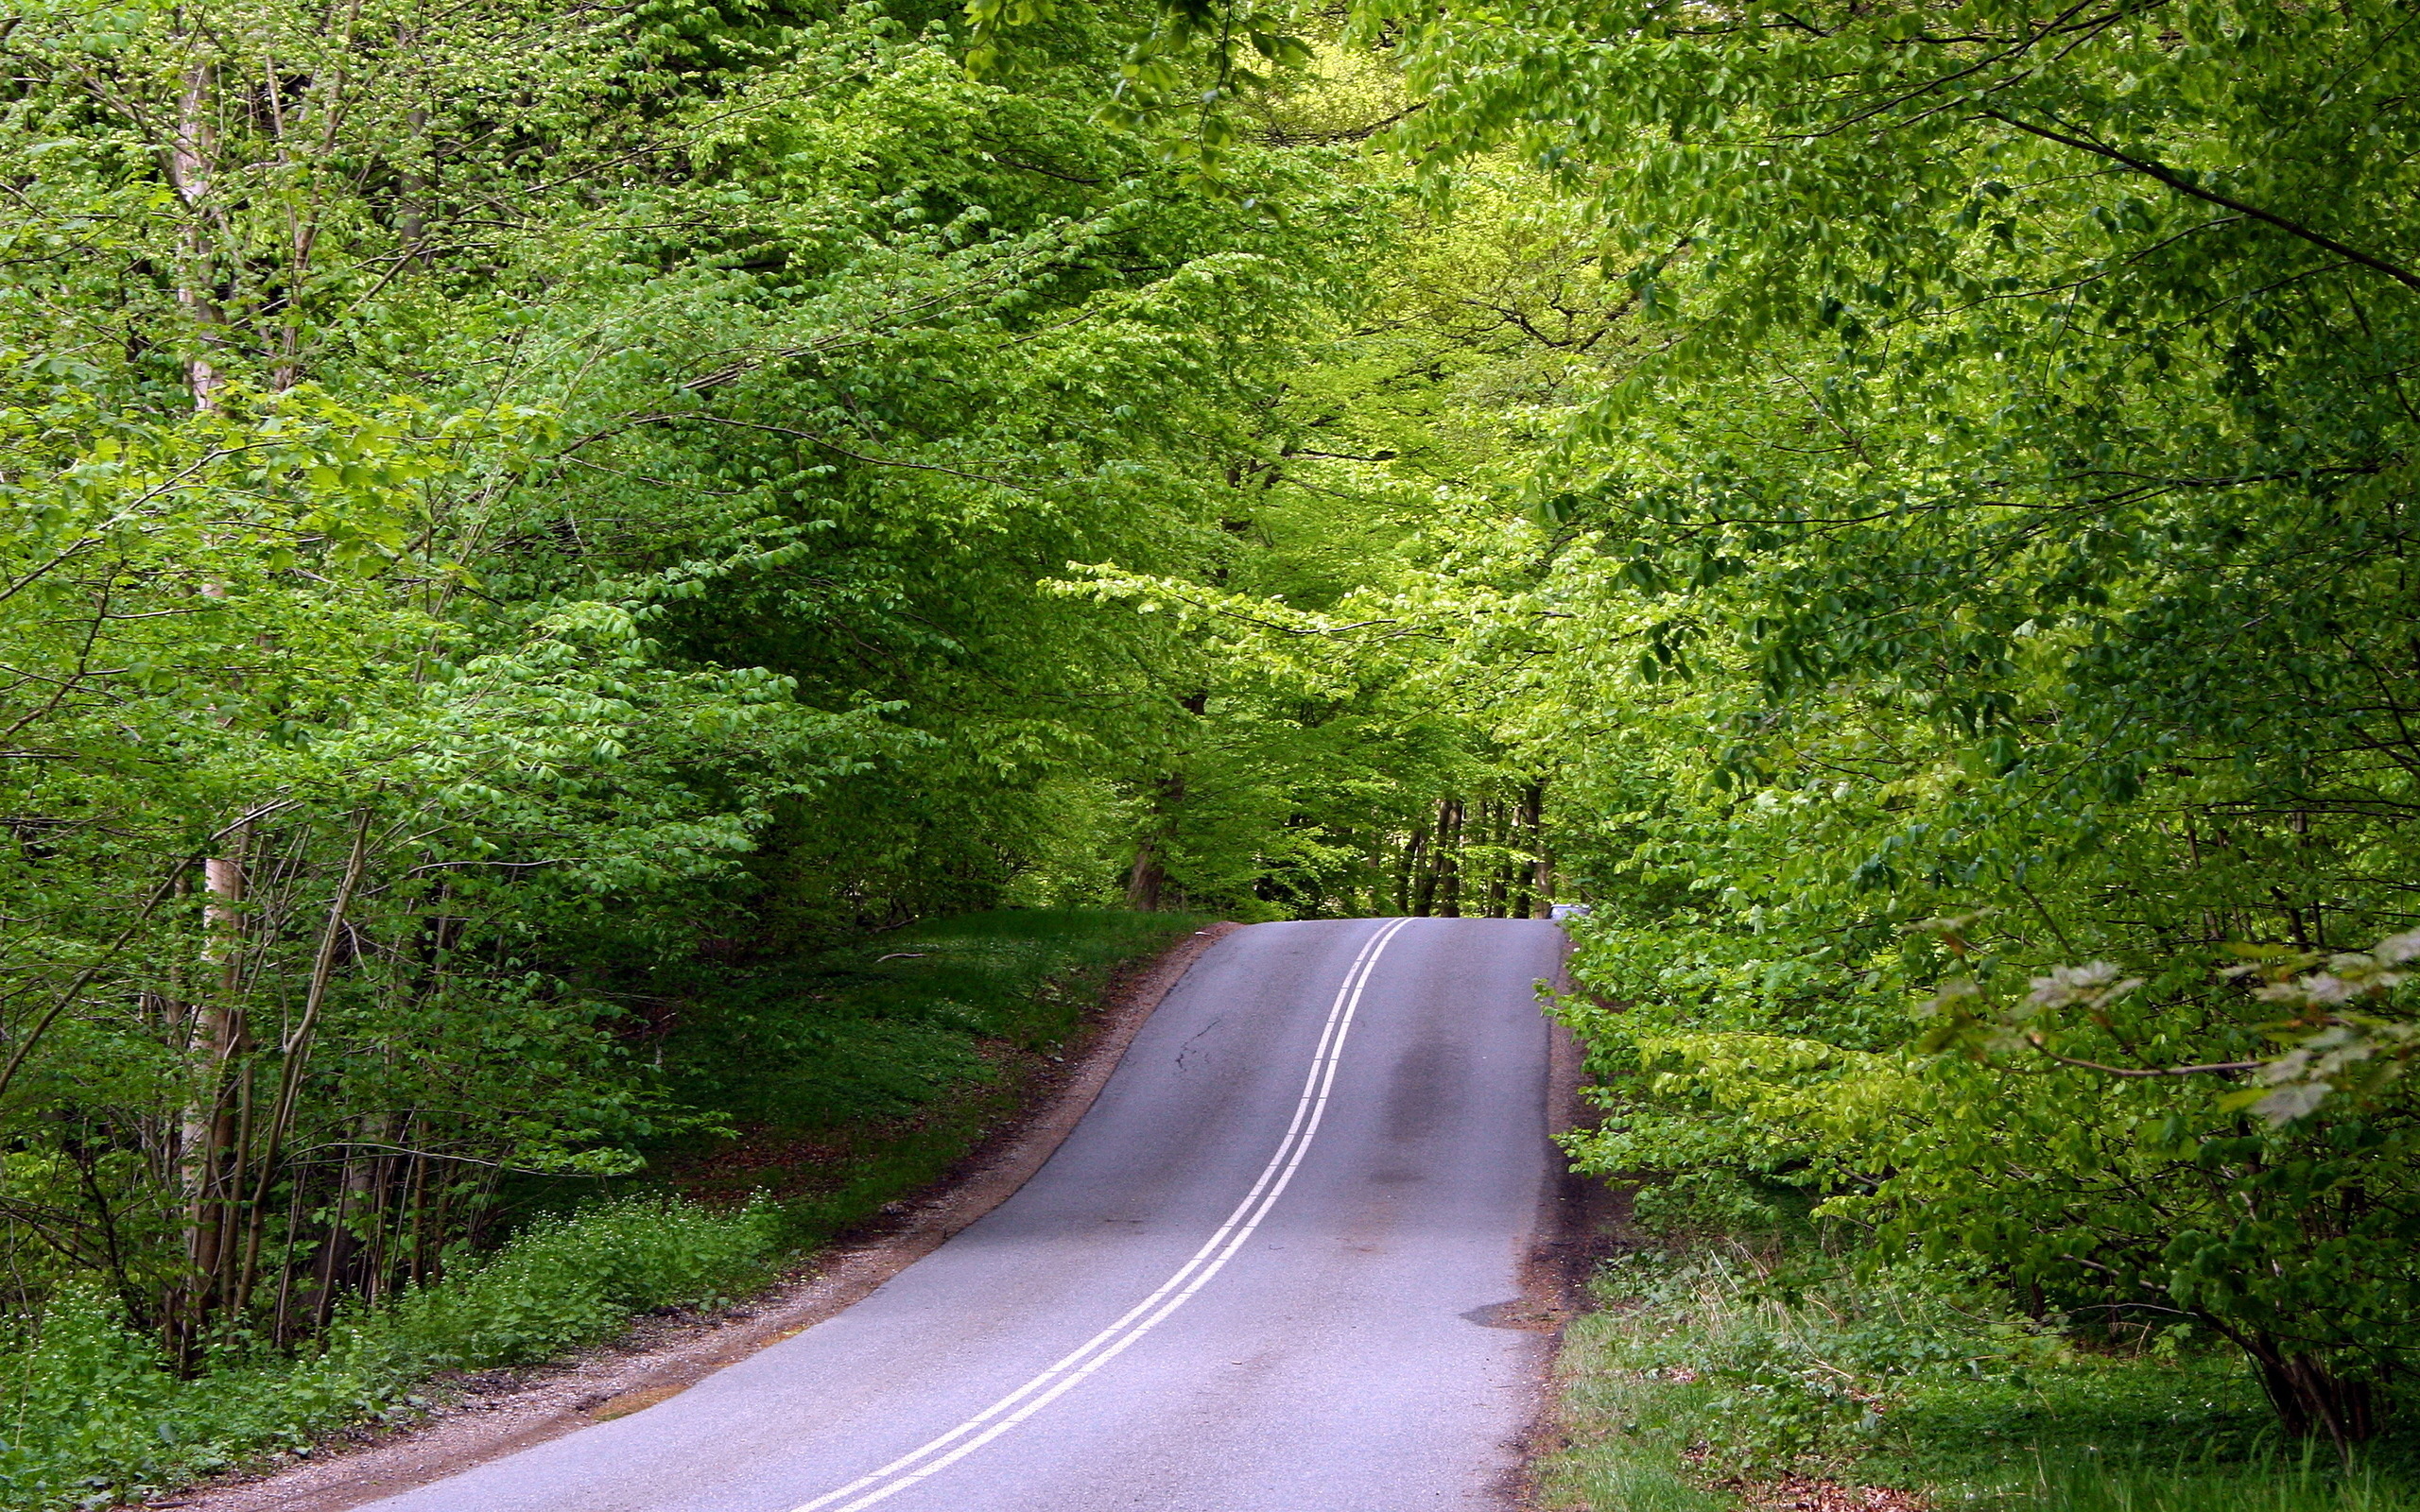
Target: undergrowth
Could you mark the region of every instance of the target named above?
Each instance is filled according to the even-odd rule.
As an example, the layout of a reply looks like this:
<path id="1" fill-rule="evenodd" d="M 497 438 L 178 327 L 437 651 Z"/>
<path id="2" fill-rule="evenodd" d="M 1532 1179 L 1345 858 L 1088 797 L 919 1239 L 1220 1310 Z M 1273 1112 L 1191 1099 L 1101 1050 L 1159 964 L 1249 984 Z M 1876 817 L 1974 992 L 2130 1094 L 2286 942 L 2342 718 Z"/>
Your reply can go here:
<path id="1" fill-rule="evenodd" d="M 408 1416 L 426 1403 L 413 1389 L 438 1371 L 526 1364 L 605 1338 L 636 1314 L 659 1308 L 713 1306 L 764 1284 L 780 1251 L 774 1212 L 763 1203 L 722 1213 L 659 1197 L 635 1197 L 534 1223 L 497 1251 L 385 1308 L 342 1318 L 305 1351 L 282 1355 L 224 1345 L 202 1376 L 179 1378 L 152 1341 L 126 1329 L 115 1302 L 87 1289 L 63 1294 L 46 1312 L 33 1348 L 0 1357 L 7 1446 L 0 1448 L 0 1504 L 13 1509 L 92 1508 L 227 1469 L 267 1450 L 306 1451 L 315 1439 L 350 1423 Z"/>
<path id="2" fill-rule="evenodd" d="M 720 1306 L 766 1284 L 783 1264 L 943 1175 L 1027 1097 L 1034 1074 L 1069 1046 L 1115 970 L 1202 922 L 1185 916 L 1013 910 L 942 921 L 809 957 L 730 971 L 696 990 L 660 1048 L 673 1101 L 713 1113 L 728 1133 L 652 1152 L 648 1172 L 617 1192 L 594 1182 L 524 1181 L 516 1190 L 512 1237 L 488 1255 L 458 1259 L 443 1279 L 375 1310 L 354 1310 L 300 1350 L 280 1353 L 231 1336 L 197 1377 L 179 1377 L 151 1340 L 128 1329 L 116 1302 L 91 1288 L 63 1293 L 0 1354 L 0 1506 L 17 1512 L 102 1508 L 283 1452 L 302 1454 L 343 1428 L 416 1417 L 441 1374 L 533 1363 L 605 1340 L 643 1312 Z"/>
<path id="3" fill-rule="evenodd" d="M 1955 1273 L 1903 1261 L 1885 1265 L 1801 1233 L 1674 1243 L 1621 1257 L 1599 1277 L 1600 1309 L 1571 1327 L 1561 1361 L 1565 1441 L 1540 1467 L 1546 1504 L 1562 1512 L 1718 1512 L 1745 1505 L 1977 1508 L 1977 1512 L 2420 1512 L 2411 1444 L 2390 1438 L 2357 1467 L 2280 1438 L 2257 1385 L 2235 1355 L 2181 1331 L 2110 1332 L 2072 1319 L 2014 1315 L 1991 1289 Z"/>
<path id="4" fill-rule="evenodd" d="M 1028 1101 L 1032 1084 L 1069 1051 L 1115 971 L 1207 921 L 1193 916 L 1105 910 L 1011 910 L 963 916 L 859 940 L 839 950 L 727 971 L 692 999 L 664 1047 L 669 1092 L 683 1105 L 717 1109 L 733 1132 L 719 1139 L 692 1138 L 656 1152 L 650 1175 L 688 1196 L 721 1203 L 762 1193 L 771 1199 L 786 1242 L 804 1248 L 862 1223 L 901 1194 L 940 1178 Z"/>

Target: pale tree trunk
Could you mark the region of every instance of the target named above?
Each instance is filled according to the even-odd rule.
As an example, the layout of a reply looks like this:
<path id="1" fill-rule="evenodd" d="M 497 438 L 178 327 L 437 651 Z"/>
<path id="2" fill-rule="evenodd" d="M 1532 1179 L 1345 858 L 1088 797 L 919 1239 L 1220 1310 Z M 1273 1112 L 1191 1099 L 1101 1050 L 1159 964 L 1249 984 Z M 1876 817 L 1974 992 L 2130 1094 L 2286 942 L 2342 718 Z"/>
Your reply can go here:
<path id="1" fill-rule="evenodd" d="M 357 1143 L 345 1161 L 324 1244 L 315 1264 L 318 1290 L 312 1299 L 312 1328 L 323 1329 L 331 1319 L 335 1303 L 351 1274 L 354 1255 L 362 1246 L 353 1228 L 356 1215 L 371 1209 L 378 1177 L 388 1160 L 383 1149 L 396 1136 L 392 1114 L 363 1114 L 356 1122 Z"/>
<path id="2" fill-rule="evenodd" d="M 187 1089 L 178 1144 L 186 1275 L 168 1314 L 171 1348 L 181 1360 L 190 1358 L 221 1280 L 228 1245 L 227 1188 L 237 1177 L 229 1167 L 240 1123 L 228 1073 L 246 1048 L 244 1017 L 239 999 L 249 824 L 231 832 L 229 852 L 204 861 L 204 963 L 209 967 L 200 999 L 187 1013 Z M 225 379 L 211 356 L 227 320 L 216 296 L 215 180 L 216 176 L 218 69 L 198 36 L 188 39 L 195 51 L 182 77 L 167 163 L 168 179 L 185 215 L 175 296 L 190 318 L 193 349 L 184 365 L 196 412 L 217 413 Z M 200 589 L 206 597 L 225 598 L 225 584 L 208 580 Z"/>
<path id="3" fill-rule="evenodd" d="M 424 254 L 425 228 L 424 196 L 428 188 L 428 179 L 419 171 L 418 163 L 426 151 L 427 112 L 424 107 L 414 106 L 406 113 L 406 127 L 414 157 L 414 167 L 398 174 L 398 206 L 395 222 L 401 258 L 417 259 Z"/>
<path id="4" fill-rule="evenodd" d="M 197 345 L 185 364 L 188 386 L 198 412 L 216 413 L 225 379 L 208 354 L 219 342 L 226 318 L 215 297 L 213 220 L 217 213 L 212 198 L 216 175 L 217 74 L 216 63 L 198 56 L 188 63 L 181 81 L 174 135 L 167 157 L 168 178 L 186 215 L 175 297 L 193 323 L 190 337 Z"/>
<path id="5" fill-rule="evenodd" d="M 240 1137 L 241 1109 L 229 1073 L 247 1048 L 245 1016 L 240 1004 L 246 856 L 251 827 L 243 824 L 231 832 L 231 855 L 205 860 L 204 962 L 211 970 L 204 992 L 188 1016 L 188 1088 L 180 1130 L 180 1168 L 187 1275 L 171 1315 L 172 1347 L 182 1358 L 190 1355 L 221 1279 L 226 1260 L 230 1187 L 239 1174 L 231 1168 Z"/>

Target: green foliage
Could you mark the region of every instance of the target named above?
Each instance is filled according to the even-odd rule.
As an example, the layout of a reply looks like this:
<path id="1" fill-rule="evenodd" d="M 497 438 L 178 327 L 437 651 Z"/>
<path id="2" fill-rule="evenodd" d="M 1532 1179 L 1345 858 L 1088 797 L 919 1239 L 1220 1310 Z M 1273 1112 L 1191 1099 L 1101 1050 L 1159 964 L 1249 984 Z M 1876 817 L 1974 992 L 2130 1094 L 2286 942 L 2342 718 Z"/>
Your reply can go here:
<path id="1" fill-rule="evenodd" d="M 6 30 L 0 483 L 24 523 L 0 547 L 0 1134 L 20 1306 L 94 1275 L 188 1369 L 260 1319 L 285 1343 L 327 1326 L 338 1298 L 425 1282 L 493 1218 L 499 1178 L 621 1172 L 743 1123 L 800 1138 L 850 1120 L 918 1121 L 1052 1040 L 1043 957 L 937 933 L 912 971 L 874 933 L 1006 903 L 1282 914 L 1515 913 L 1587 897 L 1572 1001 L 1608 1120 L 1571 1143 L 1590 1170 L 1671 1174 L 1665 1198 L 1739 1215 L 1788 1188 L 1940 1269 L 2060 1310 L 2231 1340 L 2290 1430 L 2363 1441 L 2420 1365 L 2411 949 L 2419 760 L 2411 497 L 2415 34 L 2395 4 L 1862 5 L 1357 6 L 1302 23 L 1257 5 L 650 6 L 610 11 L 372 2 L 333 30 L 314 11 L 36 8 Z M 841 1160 L 804 1232 L 973 1135 L 974 1112 Z M 1787 1330 L 1741 1377 L 1793 1403 Z"/>
<path id="2" fill-rule="evenodd" d="M 338 1331 L 329 1351 L 394 1349 L 406 1368 L 478 1368 L 534 1361 L 605 1337 L 634 1314 L 657 1307 L 706 1307 L 730 1300 L 770 1280 L 769 1262 L 776 1258 L 777 1219 L 764 1204 L 724 1213 L 660 1200 L 635 1197 L 564 1218 L 537 1220 L 496 1253 L 439 1285 L 407 1295 L 387 1312 L 372 1314 L 354 1330 L 357 1345 Z"/>
<path id="3" fill-rule="evenodd" d="M 1914 1270 L 1863 1276 L 1819 1254 L 1778 1264 L 1754 1253 L 1714 1250 L 1683 1261 L 1651 1253 L 1634 1254 L 1607 1270 L 1599 1286 L 1626 1314 L 1605 1363 L 1617 1369 L 1700 1387 L 1687 1413 L 1669 1423 L 1705 1445 L 1704 1465 L 1717 1477 L 1777 1467 L 1842 1465 L 1854 1461 L 1901 1433 L 1910 1405 L 1945 1382 L 2024 1381 L 2027 1372 L 2059 1366 L 2069 1353 L 2053 1335 L 2014 1322 L 1982 1319 L 1964 1308 L 1953 1279 Z"/>
<path id="4" fill-rule="evenodd" d="M 812 956 L 722 971 L 698 983 L 661 1044 L 669 1091 L 682 1104 L 714 1108 L 737 1125 L 772 1138 L 806 1138 L 924 1115 L 938 1105 L 976 1101 L 1007 1091 L 1025 1065 L 1067 1048 L 1115 967 L 1150 954 L 1205 920 L 1193 916 L 1116 911 L 1018 909 L 962 916 L 892 932 Z M 714 1149 L 720 1140 L 690 1140 L 685 1147 Z M 888 1182 L 885 1200 L 904 1183 Z"/>

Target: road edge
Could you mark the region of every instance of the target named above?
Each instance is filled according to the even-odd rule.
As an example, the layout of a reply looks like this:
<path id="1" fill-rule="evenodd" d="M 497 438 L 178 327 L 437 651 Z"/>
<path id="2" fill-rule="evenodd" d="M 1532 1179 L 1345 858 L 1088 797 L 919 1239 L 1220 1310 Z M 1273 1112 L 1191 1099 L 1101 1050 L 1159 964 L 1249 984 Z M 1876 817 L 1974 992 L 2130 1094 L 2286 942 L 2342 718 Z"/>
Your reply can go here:
<path id="1" fill-rule="evenodd" d="M 639 1321 L 626 1337 L 563 1363 L 472 1378 L 458 1401 L 441 1404 L 419 1421 L 396 1429 L 357 1431 L 354 1438 L 252 1473 L 161 1494 L 138 1506 L 210 1512 L 345 1512 L 668 1400 L 717 1372 L 845 1310 L 1007 1200 L 1045 1165 L 1096 1100 L 1145 1022 L 1195 962 L 1218 941 L 1247 926 L 1224 920 L 1196 932 L 1112 979 L 1089 1033 L 1067 1058 L 1065 1074 L 1026 1112 L 989 1136 L 942 1180 L 907 1199 L 888 1225 L 836 1241 L 806 1257 L 799 1271 L 736 1308 L 716 1316 Z"/>
<path id="2" fill-rule="evenodd" d="M 1516 1465 L 1500 1490 L 1508 1512 L 1540 1512 L 1538 1467 L 1561 1444 L 1564 1431 L 1559 1366 L 1567 1325 L 1589 1309 L 1588 1284 L 1601 1263 L 1627 1246 L 1631 1191 L 1573 1170 L 1558 1136 L 1591 1125 L 1599 1115 L 1583 1100 L 1585 1047 L 1569 1026 L 1552 1015 L 1552 1003 L 1576 991 L 1568 969 L 1575 943 L 1565 935 L 1555 976 L 1542 983 L 1541 1011 L 1547 1019 L 1549 1035 L 1544 1137 L 1549 1152 L 1549 1165 L 1522 1272 L 1521 1314 L 1497 1325 L 1526 1328 L 1543 1335 L 1528 1419 L 1513 1443 Z"/>

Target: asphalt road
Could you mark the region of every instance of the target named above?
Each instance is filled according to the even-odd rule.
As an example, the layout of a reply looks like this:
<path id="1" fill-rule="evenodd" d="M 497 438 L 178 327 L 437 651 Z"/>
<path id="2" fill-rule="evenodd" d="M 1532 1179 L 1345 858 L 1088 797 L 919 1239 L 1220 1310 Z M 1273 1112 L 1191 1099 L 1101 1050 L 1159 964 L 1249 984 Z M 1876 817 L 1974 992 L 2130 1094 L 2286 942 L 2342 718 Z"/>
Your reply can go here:
<path id="1" fill-rule="evenodd" d="M 373 1504 L 381 1512 L 1467 1512 L 1500 1508 L 1541 1371 L 1543 1336 L 1492 1324 L 1490 1307 L 1514 1301 L 1551 1164 L 1545 1136 L 1548 1042 L 1531 985 L 1556 969 L 1560 933 L 1547 922 L 1425 919 L 1275 923 L 1237 931 L 1210 949 L 1160 1005 L 1089 1111 L 1040 1172 L 1002 1205 L 851 1309 L 718 1373 L 667 1401 Z"/>

